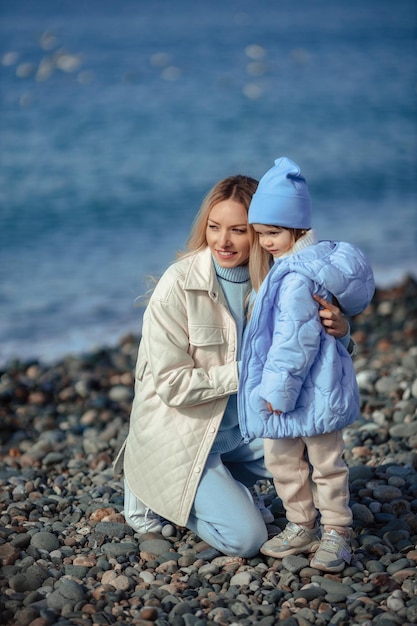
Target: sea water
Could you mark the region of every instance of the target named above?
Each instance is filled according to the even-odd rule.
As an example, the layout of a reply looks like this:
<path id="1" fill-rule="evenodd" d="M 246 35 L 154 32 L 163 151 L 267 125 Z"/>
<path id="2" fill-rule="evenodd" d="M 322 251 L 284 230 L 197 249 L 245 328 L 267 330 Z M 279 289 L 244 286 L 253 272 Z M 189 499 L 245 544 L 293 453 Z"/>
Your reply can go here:
<path id="1" fill-rule="evenodd" d="M 59 0 L 0 0 L 0 62 L 1 96 L 0 123 L 0 364 L 16 357 L 52 361 L 64 355 L 116 343 L 126 332 L 140 333 L 142 310 L 134 302 L 146 289 L 146 275 L 159 276 L 184 244 L 203 196 L 220 179 L 238 172 L 260 178 L 278 156 L 287 155 L 301 165 L 313 197 L 313 223 L 321 239 L 345 239 L 359 246 L 372 262 L 378 286 L 387 286 L 417 271 L 416 10 L 415 0 L 352 0 L 348 3 L 335 0 L 229 0 Z"/>

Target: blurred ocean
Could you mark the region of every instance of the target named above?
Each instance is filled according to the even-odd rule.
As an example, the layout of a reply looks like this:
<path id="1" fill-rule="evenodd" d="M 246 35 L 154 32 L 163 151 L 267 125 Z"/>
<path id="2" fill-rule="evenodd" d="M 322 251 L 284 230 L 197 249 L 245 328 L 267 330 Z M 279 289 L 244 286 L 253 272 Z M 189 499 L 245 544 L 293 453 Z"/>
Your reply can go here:
<path id="1" fill-rule="evenodd" d="M 298 162 L 307 178 L 314 203 L 314 224 L 321 238 L 345 239 L 361 247 L 372 261 L 378 286 L 387 286 L 417 271 L 417 114 L 416 4 L 414 0 L 297 0 L 148 0 L 0 0 L 0 364 L 15 358 L 38 358 L 47 363 L 67 354 L 88 351 L 96 346 L 113 345 L 127 332 L 140 333 L 142 309 L 135 306 L 135 298 L 146 290 L 145 275 L 160 275 L 184 243 L 203 196 L 219 178 L 242 172 L 260 178 L 278 156 L 286 155 Z"/>

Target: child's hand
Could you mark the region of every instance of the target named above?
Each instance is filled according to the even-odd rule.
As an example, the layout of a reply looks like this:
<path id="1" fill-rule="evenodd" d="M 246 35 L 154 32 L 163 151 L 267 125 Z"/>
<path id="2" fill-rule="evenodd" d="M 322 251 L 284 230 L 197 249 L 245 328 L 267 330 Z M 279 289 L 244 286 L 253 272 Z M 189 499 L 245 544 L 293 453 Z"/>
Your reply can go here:
<path id="1" fill-rule="evenodd" d="M 268 412 L 278 414 L 276 415 L 282 414 L 282 411 L 278 410 L 274 410 L 272 406 L 268 401 L 267 404 Z"/>
<path id="2" fill-rule="evenodd" d="M 323 308 L 319 309 L 319 314 L 323 326 L 328 334 L 337 338 L 345 337 L 349 330 L 349 325 L 347 321 L 344 317 L 340 309 L 335 305 L 329 302 L 323 298 L 317 295 L 312 296 Z"/>

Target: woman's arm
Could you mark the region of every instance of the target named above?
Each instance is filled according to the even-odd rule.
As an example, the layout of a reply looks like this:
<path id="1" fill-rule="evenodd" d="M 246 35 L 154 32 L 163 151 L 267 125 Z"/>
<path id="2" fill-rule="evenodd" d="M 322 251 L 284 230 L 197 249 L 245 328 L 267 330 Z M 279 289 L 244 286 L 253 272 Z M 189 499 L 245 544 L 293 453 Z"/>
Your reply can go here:
<path id="1" fill-rule="evenodd" d="M 193 341 L 190 335 L 190 322 L 184 299 L 177 297 L 169 304 L 153 297 L 145 313 L 141 342 L 145 343 L 146 367 L 149 367 L 154 383 L 155 392 L 166 405 L 173 407 L 195 406 L 236 392 L 238 384 L 237 361 L 225 363 L 224 354 L 224 340 L 219 336 L 213 337 L 212 333 L 218 330 L 214 319 L 211 327 L 203 328 L 203 332 L 198 335 L 198 346 L 192 346 Z"/>

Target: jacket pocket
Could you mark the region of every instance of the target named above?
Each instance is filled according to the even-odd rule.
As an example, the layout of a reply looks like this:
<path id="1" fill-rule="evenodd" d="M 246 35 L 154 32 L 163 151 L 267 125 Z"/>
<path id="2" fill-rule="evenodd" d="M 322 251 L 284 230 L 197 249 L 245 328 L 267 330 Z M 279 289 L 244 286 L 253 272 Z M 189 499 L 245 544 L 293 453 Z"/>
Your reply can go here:
<path id="1" fill-rule="evenodd" d="M 225 342 L 225 329 L 220 327 L 204 326 L 198 325 L 200 326 L 189 325 L 189 340 L 190 344 L 197 347 L 215 345 L 219 345 Z"/>

